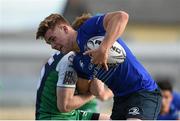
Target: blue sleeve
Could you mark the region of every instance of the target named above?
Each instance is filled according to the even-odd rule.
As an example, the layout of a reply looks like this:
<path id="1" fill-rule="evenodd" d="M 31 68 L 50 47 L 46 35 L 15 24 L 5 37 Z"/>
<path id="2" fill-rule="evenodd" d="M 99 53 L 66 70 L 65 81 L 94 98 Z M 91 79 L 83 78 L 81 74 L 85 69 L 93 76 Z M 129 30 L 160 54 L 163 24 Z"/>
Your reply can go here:
<path id="1" fill-rule="evenodd" d="M 73 62 L 73 67 L 77 73 L 78 77 L 84 78 L 85 79 L 92 80 L 93 78 L 93 68 L 89 68 L 90 58 L 89 56 L 83 56 L 78 54 L 74 57 Z"/>
<path id="2" fill-rule="evenodd" d="M 172 103 L 176 108 L 176 109 L 180 110 L 180 93 L 176 92 L 173 92 L 173 99 Z"/>
<path id="3" fill-rule="evenodd" d="M 104 30 L 103 22 L 105 14 L 104 15 L 94 16 L 86 21 L 81 27 L 81 30 L 86 33 L 92 35 L 96 35 L 98 33 L 105 33 L 105 28 Z"/>

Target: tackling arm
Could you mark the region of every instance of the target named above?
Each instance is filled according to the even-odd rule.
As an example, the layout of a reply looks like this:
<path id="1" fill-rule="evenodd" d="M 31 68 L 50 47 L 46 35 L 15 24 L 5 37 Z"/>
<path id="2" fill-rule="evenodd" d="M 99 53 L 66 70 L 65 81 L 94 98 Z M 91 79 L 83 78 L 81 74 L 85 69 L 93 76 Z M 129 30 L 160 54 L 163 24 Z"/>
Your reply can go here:
<path id="1" fill-rule="evenodd" d="M 86 103 L 94 98 L 95 97 L 91 94 L 85 93 L 87 94 L 78 95 L 74 95 L 76 84 L 78 77 L 77 79 L 77 74 L 75 70 L 73 69 L 72 62 L 75 55 L 75 53 L 74 52 L 70 52 L 64 56 L 59 62 L 56 68 L 56 71 L 58 71 L 58 75 L 57 90 L 56 89 L 57 95 L 57 106 L 61 113 L 62 112 L 67 112 L 71 111 L 80 107 Z"/>
<path id="2" fill-rule="evenodd" d="M 75 88 L 65 88 L 57 87 L 57 104 L 58 108 L 60 111 L 61 112 L 69 112 L 80 107 L 86 103 L 94 98 L 95 97 L 90 94 L 84 94 L 78 95 L 74 95 Z"/>
<path id="3" fill-rule="evenodd" d="M 113 97 L 114 96 L 111 90 L 100 80 L 95 78 L 95 79 L 91 81 L 90 90 L 90 92 L 94 95 L 99 99 L 102 101 L 108 100 L 109 99 Z"/>

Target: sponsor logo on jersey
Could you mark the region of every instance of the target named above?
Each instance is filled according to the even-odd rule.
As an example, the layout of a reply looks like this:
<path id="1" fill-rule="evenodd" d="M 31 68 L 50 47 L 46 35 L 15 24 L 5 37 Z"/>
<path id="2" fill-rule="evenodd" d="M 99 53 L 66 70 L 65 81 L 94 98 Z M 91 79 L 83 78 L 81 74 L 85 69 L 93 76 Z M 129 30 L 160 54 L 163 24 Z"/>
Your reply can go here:
<path id="1" fill-rule="evenodd" d="M 66 70 L 64 79 L 63 84 L 65 84 L 68 85 L 66 84 L 70 85 L 74 85 L 76 82 L 77 78 L 74 73 L 73 71 L 67 71 Z"/>
<path id="2" fill-rule="evenodd" d="M 84 68 L 84 64 L 81 59 L 79 62 L 81 68 Z"/>
<path id="3" fill-rule="evenodd" d="M 111 49 L 120 54 L 121 54 L 122 50 L 117 47 L 113 45 L 112 45 Z M 95 40 L 95 44 L 96 44 L 100 45 L 102 41 L 97 39 Z M 94 47 L 94 45 L 93 41 L 89 41 L 89 43 L 91 43 Z"/>

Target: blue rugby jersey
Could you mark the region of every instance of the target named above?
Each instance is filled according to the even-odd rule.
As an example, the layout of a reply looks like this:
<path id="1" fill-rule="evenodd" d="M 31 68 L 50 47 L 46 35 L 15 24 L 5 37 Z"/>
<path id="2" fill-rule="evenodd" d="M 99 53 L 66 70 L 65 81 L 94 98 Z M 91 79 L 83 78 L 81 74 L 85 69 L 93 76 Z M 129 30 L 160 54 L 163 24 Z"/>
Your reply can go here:
<path id="1" fill-rule="evenodd" d="M 157 120 L 178 120 L 179 118 L 177 109 L 173 106 L 175 105 L 171 105 L 169 112 L 169 113 L 163 115 L 159 114 Z"/>
<path id="2" fill-rule="evenodd" d="M 83 56 L 82 54 L 78 54 L 74 59 L 74 67 L 77 72 L 78 72 L 79 76 L 86 78 L 91 79 L 95 77 L 103 81 L 113 92 L 115 96 L 123 96 L 129 94 L 138 90 L 142 90 L 143 89 L 151 91 L 157 88 L 157 86 L 155 82 L 151 77 L 150 75 L 138 61 L 127 46 L 126 45 L 120 37 L 117 41 L 123 47 L 126 52 L 126 58 L 124 62 L 115 67 L 110 67 L 108 71 L 106 71 L 102 68 L 94 65 L 90 62 L 90 57 L 88 56 Z M 84 23 L 77 31 L 78 31 L 77 42 L 79 46 L 81 51 L 80 53 L 84 52 L 86 49 L 86 44 L 88 40 L 89 39 L 94 36 L 104 36 L 106 31 L 105 30 L 103 26 L 103 20 L 105 15 L 101 15 L 103 16 L 96 16 L 91 18 Z"/>
<path id="3" fill-rule="evenodd" d="M 81 52 L 83 52 L 87 49 L 86 44 L 89 39 L 94 36 L 104 36 L 106 31 L 105 30 L 103 26 L 103 20 L 105 15 L 101 16 L 95 16 L 89 19 L 82 25 L 80 27 L 77 31 L 78 33 L 77 38 L 77 42 Z"/>
<path id="4" fill-rule="evenodd" d="M 180 93 L 174 91 L 173 94 L 173 99 L 172 103 L 176 108 L 176 109 L 180 111 Z"/>

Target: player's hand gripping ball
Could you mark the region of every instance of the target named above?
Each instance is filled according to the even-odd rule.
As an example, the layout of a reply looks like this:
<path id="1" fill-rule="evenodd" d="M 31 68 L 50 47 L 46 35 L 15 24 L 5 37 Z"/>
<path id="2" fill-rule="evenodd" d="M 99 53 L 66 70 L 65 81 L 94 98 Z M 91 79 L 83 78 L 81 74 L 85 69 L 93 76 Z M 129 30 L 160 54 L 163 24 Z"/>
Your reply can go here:
<path id="1" fill-rule="evenodd" d="M 116 41 L 115 42 L 112 46 L 110 50 L 108 55 L 108 59 L 107 63 L 110 64 L 116 64 L 123 63 L 126 57 L 126 53 L 123 47 Z M 99 47 L 104 38 L 104 36 L 95 36 L 91 38 L 90 38 L 87 43 L 87 49 L 91 50 L 95 49 Z"/>

